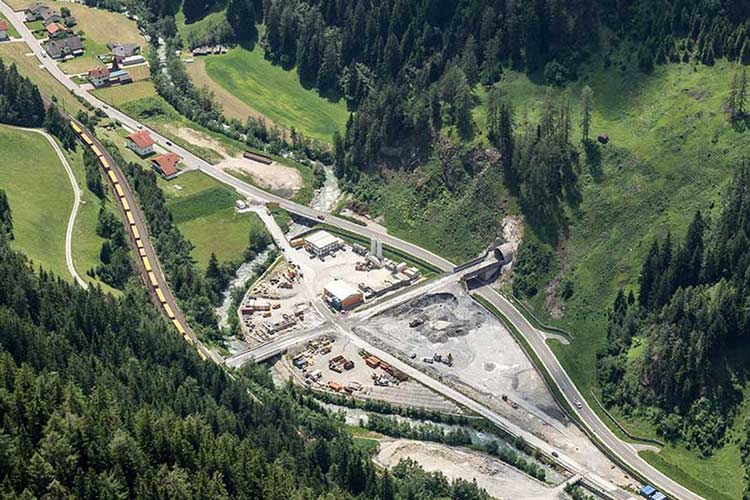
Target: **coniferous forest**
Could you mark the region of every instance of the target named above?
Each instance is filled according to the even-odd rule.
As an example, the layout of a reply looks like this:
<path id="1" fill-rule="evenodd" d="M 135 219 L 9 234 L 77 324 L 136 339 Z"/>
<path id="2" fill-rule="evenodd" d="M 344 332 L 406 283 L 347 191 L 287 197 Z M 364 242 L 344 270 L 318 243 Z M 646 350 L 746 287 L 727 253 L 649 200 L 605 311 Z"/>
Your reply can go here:
<path id="1" fill-rule="evenodd" d="M 441 498 L 484 499 L 489 497 L 472 483 L 460 480 L 451 483 L 439 474 L 423 472 L 415 463 L 404 462 L 389 472 L 377 472 L 368 455 L 356 449 L 342 425 L 290 388 L 276 391 L 266 373 L 250 366 L 233 378 L 214 364 L 202 362 L 160 316 L 142 287 L 130 285 L 119 299 L 95 289 L 85 291 L 45 272 L 33 270 L 24 256 L 10 250 L 6 236 L 0 236 L 0 431 L 0 473 L 4 497 L 148 498 L 245 498 L 249 499 L 326 498 L 416 499 Z"/>

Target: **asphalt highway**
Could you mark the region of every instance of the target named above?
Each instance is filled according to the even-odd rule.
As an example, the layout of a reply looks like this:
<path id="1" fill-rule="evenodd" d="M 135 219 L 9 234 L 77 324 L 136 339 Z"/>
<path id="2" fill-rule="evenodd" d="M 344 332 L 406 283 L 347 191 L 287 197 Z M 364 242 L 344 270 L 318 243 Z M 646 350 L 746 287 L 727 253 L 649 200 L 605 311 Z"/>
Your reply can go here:
<path id="1" fill-rule="evenodd" d="M 217 168 L 127 115 L 109 106 L 73 82 L 61 71 L 56 62 L 48 58 L 40 44 L 23 22 L 22 14 L 17 14 L 6 4 L 0 1 L 0 11 L 14 26 L 41 63 L 57 80 L 74 94 L 132 130 L 148 130 L 156 142 L 163 148 L 174 152 L 180 156 L 185 166 L 197 169 L 217 180 L 236 189 L 241 195 L 265 202 L 277 202 L 280 207 L 292 213 L 312 219 L 324 218 L 326 223 L 365 237 L 377 236 L 387 245 L 412 255 L 446 272 L 452 272 L 455 265 L 448 260 L 418 246 L 387 234 L 315 210 L 266 192 L 234 177 Z M 688 500 L 699 500 L 699 496 L 657 470 L 640 457 L 632 446 L 615 436 L 586 402 L 545 342 L 543 333 L 534 328 L 518 310 L 493 288 L 484 287 L 476 292 L 496 307 L 513 323 L 527 340 L 541 360 L 581 421 L 598 439 L 612 453 L 647 480 L 672 497 Z M 451 391 L 451 398 L 495 422 L 498 416 L 480 404 L 447 387 L 441 387 L 442 391 Z M 407 365 L 402 368 L 406 373 L 429 387 L 442 384 Z M 375 349 L 377 355 L 401 368 L 405 365 L 386 353 Z M 146 227 L 141 219 L 139 229 L 145 234 Z M 581 402 L 581 407 L 576 409 L 575 400 Z M 349 332 L 353 340 L 363 342 Z M 582 476 L 587 477 L 586 471 L 579 469 Z M 149 244 L 150 256 L 155 254 Z"/>

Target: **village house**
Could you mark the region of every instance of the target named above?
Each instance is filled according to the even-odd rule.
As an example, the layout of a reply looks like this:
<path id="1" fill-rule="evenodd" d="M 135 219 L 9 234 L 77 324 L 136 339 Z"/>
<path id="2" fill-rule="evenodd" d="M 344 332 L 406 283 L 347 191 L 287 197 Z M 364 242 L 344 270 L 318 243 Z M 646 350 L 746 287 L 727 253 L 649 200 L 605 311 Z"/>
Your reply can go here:
<path id="1" fill-rule="evenodd" d="M 119 65 L 124 66 L 145 62 L 145 60 L 140 53 L 140 45 L 129 43 L 123 44 L 116 42 L 112 42 L 107 45 L 112 55 L 113 60 Z"/>
<path id="2" fill-rule="evenodd" d="M 140 156 L 143 157 L 153 153 L 154 149 L 154 142 L 148 131 L 141 130 L 132 133 L 127 136 L 126 135 L 125 146 L 133 151 Z"/>
<path id="3" fill-rule="evenodd" d="M 66 59 L 82 55 L 84 52 L 84 46 L 79 36 L 69 36 L 61 39 L 53 39 L 48 41 L 43 45 L 50 58 L 55 59 Z"/>
<path id="4" fill-rule="evenodd" d="M 46 30 L 49 38 L 63 38 L 69 34 L 65 26 L 58 22 L 54 22 L 46 26 Z"/>
<path id="5" fill-rule="evenodd" d="M 180 157 L 174 153 L 170 152 L 156 156 L 152 160 L 152 166 L 165 180 L 170 180 L 176 177 L 178 173 L 178 170 L 176 166 L 180 160 Z"/>
<path id="6" fill-rule="evenodd" d="M 91 69 L 88 73 L 88 78 L 94 87 L 98 88 L 103 87 L 109 84 L 110 72 L 108 68 L 104 67 L 96 67 L 98 68 Z"/>

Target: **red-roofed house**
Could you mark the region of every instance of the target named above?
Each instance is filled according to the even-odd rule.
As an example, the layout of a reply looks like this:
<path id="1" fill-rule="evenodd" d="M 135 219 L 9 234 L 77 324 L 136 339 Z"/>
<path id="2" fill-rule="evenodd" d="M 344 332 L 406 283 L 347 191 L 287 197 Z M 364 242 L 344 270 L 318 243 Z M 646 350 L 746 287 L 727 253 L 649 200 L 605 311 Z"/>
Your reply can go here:
<path id="1" fill-rule="evenodd" d="M 143 157 L 153 153 L 154 142 L 148 131 L 140 130 L 129 134 L 126 138 L 125 146 L 130 149 L 140 156 Z"/>
<path id="2" fill-rule="evenodd" d="M 110 70 L 105 67 L 97 67 L 92 69 L 88 73 L 88 78 L 94 87 L 99 88 L 105 86 L 109 84 Z"/>
<path id="3" fill-rule="evenodd" d="M 157 156 L 152 159 L 152 167 L 167 180 L 174 179 L 177 175 L 178 171 L 176 166 L 180 160 L 180 157 L 174 153 L 169 152 Z"/>
<path id="4" fill-rule="evenodd" d="M 53 22 L 46 26 L 46 30 L 48 34 L 49 38 L 61 38 L 67 35 L 68 32 L 66 27 L 62 24 L 57 22 Z"/>
<path id="5" fill-rule="evenodd" d="M 7 40 L 8 38 L 8 27 L 7 23 L 4 19 L 0 19 L 0 40 Z"/>

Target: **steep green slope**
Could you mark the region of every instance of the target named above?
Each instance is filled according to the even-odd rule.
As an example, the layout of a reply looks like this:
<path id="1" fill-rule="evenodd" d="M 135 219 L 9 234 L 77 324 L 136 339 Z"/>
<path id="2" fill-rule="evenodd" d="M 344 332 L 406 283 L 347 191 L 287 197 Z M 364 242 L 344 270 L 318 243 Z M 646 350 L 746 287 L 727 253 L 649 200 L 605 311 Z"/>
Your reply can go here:
<path id="1" fill-rule="evenodd" d="M 642 259 L 653 238 L 669 231 L 682 235 L 696 210 L 711 213 L 739 158 L 750 154 L 750 142 L 745 134 L 733 129 L 724 113 L 724 104 L 736 66 L 721 60 L 713 67 L 683 64 L 657 67 L 653 75 L 644 75 L 628 67 L 626 71 L 594 64 L 572 88 L 561 91 L 535 86 L 523 76 L 512 74 L 500 85 L 514 104 L 519 125 L 527 118 L 538 114 L 544 94 L 552 91 L 556 98 L 569 100 L 576 114 L 580 113 L 580 90 L 586 82 L 594 91 L 593 133 L 607 133 L 611 141 L 605 146 L 599 145 L 582 152 L 580 184 L 582 195 L 581 205 L 567 212 L 569 224 L 560 240 L 542 242 L 541 247 L 555 252 L 556 259 L 538 284 L 541 293 L 528 299 L 538 314 L 575 333 L 576 339 L 568 346 L 553 344 L 553 348 L 584 394 L 598 393 L 595 374 L 596 355 L 605 340 L 606 315 L 618 288 L 632 289 L 636 287 Z M 678 467 L 693 481 L 704 481 L 730 498 L 736 498 L 741 488 L 741 479 L 729 465 L 739 463 L 736 446 L 728 454 L 720 452 L 710 459 L 697 459 L 680 444 L 665 450 L 654 463 Z M 654 431 L 642 422 L 626 421 L 625 425 L 640 434 L 654 435 Z M 559 284 L 564 281 L 571 283 L 572 295 L 567 301 L 562 298 Z M 526 234 L 532 241 L 542 239 L 530 231 Z M 563 304 L 565 312 L 561 319 L 559 313 Z M 545 293 L 547 282 L 553 287 Z"/>

